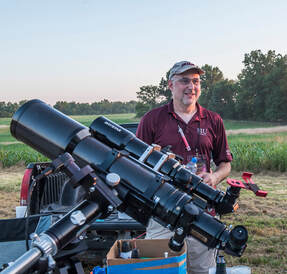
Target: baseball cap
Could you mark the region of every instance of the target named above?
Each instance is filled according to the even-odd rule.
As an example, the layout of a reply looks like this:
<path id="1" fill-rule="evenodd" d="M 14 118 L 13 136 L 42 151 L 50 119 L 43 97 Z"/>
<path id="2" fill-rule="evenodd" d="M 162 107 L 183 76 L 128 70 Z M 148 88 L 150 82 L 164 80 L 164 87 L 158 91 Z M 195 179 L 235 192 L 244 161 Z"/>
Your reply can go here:
<path id="1" fill-rule="evenodd" d="M 201 75 L 205 73 L 204 71 L 194 64 L 188 61 L 182 61 L 175 63 L 171 69 L 170 68 L 169 76 L 169 80 L 175 75 L 180 74 L 189 70 L 197 70 L 197 72 Z"/>

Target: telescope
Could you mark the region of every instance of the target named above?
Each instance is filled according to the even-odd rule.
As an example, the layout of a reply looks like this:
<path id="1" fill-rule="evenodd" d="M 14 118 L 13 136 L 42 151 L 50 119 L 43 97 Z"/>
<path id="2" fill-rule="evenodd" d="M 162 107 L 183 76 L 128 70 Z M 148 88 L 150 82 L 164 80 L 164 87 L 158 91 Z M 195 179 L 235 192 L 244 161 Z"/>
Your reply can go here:
<path id="1" fill-rule="evenodd" d="M 169 177 L 172 184 L 188 194 L 193 195 L 193 201 L 195 204 L 203 209 L 214 208 L 217 214 L 221 215 L 230 213 L 236 210 L 238 206 L 236 200 L 239 196 L 240 188 L 235 184 L 231 184 L 225 193 L 219 190 L 217 190 L 202 182 L 202 178 L 191 172 L 182 165 L 179 162 L 174 154 L 169 152 L 165 153 L 160 150 L 160 146 L 155 144 L 149 145 L 138 138 L 131 132 L 102 116 L 93 121 L 93 122 L 90 126 L 91 135 L 109 146 L 118 150 L 123 150 L 129 153 L 130 156 L 145 164 L 154 170 Z"/>
<path id="2" fill-rule="evenodd" d="M 245 250 L 248 234 L 245 226 L 237 226 L 231 230 L 222 222 L 205 212 L 206 205 L 199 202 L 197 198 L 205 200 L 207 204 L 215 206 L 219 213 L 225 213 L 232 212 L 234 201 L 239 192 L 228 195 L 213 189 L 203 183 L 199 177 L 185 169 L 177 160 L 159 151 L 146 152 L 149 146 L 132 135 L 132 139 L 123 128 L 105 118 L 96 119 L 89 128 L 77 122 L 43 102 L 39 100 L 31 100 L 20 107 L 13 116 L 10 129 L 12 136 L 30 146 L 52 160 L 53 166 L 50 171 L 61 167 L 70 177 L 70 183 L 75 187 L 82 187 L 86 194 L 83 201 L 34 241 L 35 259 L 39 256 L 55 255 L 57 251 L 69 243 L 80 232 L 84 231 L 94 218 L 102 218 L 108 215 L 114 208 L 126 213 L 146 226 L 151 217 L 175 233 L 168 244 L 172 250 L 179 251 L 182 247 L 185 236 L 191 235 L 210 248 L 217 248 L 235 256 L 241 256 Z M 99 124 L 105 125 L 105 129 L 108 134 L 99 129 Z M 27 259 L 20 259 L 22 267 Z M 11 273 L 8 267 L 5 273 Z"/>

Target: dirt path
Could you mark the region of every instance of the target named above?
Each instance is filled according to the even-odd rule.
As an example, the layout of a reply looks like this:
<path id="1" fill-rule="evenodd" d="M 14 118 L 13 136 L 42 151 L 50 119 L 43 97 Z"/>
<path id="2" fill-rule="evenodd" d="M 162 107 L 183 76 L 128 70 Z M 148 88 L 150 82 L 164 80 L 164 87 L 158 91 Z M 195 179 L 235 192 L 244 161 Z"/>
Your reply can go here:
<path id="1" fill-rule="evenodd" d="M 275 126 L 277 127 L 261 128 L 254 128 L 244 129 L 230 130 L 226 130 L 227 135 L 237 134 L 244 133 L 248 134 L 263 133 L 283 132 L 287 131 L 287 126 Z M 0 125 L 0 128 L 7 128 L 10 126 L 8 125 Z"/>
<path id="2" fill-rule="evenodd" d="M 229 135 L 233 135 L 242 133 L 249 134 L 255 134 L 268 133 L 285 132 L 287 131 L 287 126 L 275 126 L 277 127 L 263 128 L 256 128 L 244 129 L 230 130 L 226 130 L 226 134 Z"/>

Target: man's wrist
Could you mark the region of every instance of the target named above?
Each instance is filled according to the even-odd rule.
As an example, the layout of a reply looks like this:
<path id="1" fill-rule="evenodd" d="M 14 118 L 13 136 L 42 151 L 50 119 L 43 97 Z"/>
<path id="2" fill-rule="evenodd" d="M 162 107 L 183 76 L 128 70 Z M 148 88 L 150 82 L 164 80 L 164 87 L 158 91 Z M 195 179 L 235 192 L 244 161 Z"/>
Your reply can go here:
<path id="1" fill-rule="evenodd" d="M 220 179 L 220 175 L 216 172 L 214 172 L 213 175 L 215 178 L 215 185 L 219 184 L 221 180 Z"/>

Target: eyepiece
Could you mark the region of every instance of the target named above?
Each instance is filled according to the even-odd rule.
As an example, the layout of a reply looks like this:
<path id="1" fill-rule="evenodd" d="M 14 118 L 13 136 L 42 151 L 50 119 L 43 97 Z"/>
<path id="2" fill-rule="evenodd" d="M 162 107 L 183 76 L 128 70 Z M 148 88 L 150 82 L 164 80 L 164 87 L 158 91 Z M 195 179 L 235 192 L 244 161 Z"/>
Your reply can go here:
<path id="1" fill-rule="evenodd" d="M 236 226 L 230 233 L 230 245 L 235 249 L 239 249 L 244 245 L 245 245 L 248 239 L 248 233 L 245 227 L 243 226 Z"/>
<path id="2" fill-rule="evenodd" d="M 246 243 L 248 239 L 248 234 L 247 229 L 243 226 L 239 226 L 241 225 L 237 226 L 231 231 L 230 232 L 229 239 L 225 252 L 231 255 L 240 257 L 244 251 L 246 247 Z"/>

